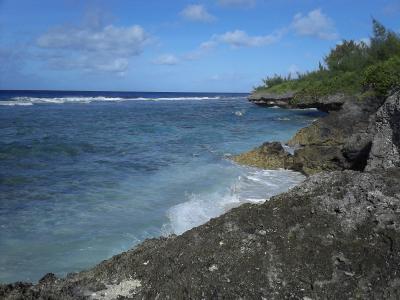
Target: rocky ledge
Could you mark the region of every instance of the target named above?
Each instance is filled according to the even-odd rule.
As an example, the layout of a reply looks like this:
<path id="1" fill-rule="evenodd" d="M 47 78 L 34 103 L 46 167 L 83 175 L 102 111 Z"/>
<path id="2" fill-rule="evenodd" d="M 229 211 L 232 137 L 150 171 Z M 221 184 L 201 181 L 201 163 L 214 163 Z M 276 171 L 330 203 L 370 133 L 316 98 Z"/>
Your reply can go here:
<path id="1" fill-rule="evenodd" d="M 277 94 L 263 91 L 256 91 L 251 94 L 248 98 L 249 101 L 253 103 L 261 106 L 270 107 L 276 107 L 292 109 L 298 108 L 302 109 L 309 108 L 316 108 L 322 111 L 329 112 L 327 111 L 339 110 L 345 102 L 349 101 L 352 97 L 341 94 L 329 95 L 321 97 L 304 97 L 298 98 L 294 92 L 289 92 L 281 94 Z"/>
<path id="2" fill-rule="evenodd" d="M 147 240 L 137 247 L 103 262 L 89 270 L 59 278 L 49 273 L 38 284 L 22 283 L 0 285 L 0 299 L 7 299 L 304 299 L 400 299 L 400 114 L 400 96 L 396 94 L 387 99 L 384 104 L 377 100 L 343 105 L 342 112 L 332 113 L 297 134 L 290 143 L 301 145 L 304 154 L 298 154 L 301 170 L 325 171 L 311 176 L 304 182 L 288 192 L 274 197 L 262 204 L 246 204 L 232 210 L 227 213 L 181 235 Z M 285 167 L 282 163 L 294 164 L 294 157 L 290 157 L 278 143 L 269 143 L 256 150 L 255 164 L 266 158 L 266 166 Z M 314 167 L 312 161 L 323 161 Z M 277 160 L 272 159 L 267 156 L 276 156 Z M 326 153 L 319 157 L 315 153 Z"/>
<path id="3" fill-rule="evenodd" d="M 327 116 L 316 121 L 311 125 L 298 131 L 292 139 L 286 142 L 287 145 L 296 149 L 293 155 L 289 154 L 281 147 L 278 152 L 275 143 L 267 143 L 260 147 L 243 154 L 233 157 L 236 162 L 269 169 L 285 168 L 302 172 L 307 175 L 314 174 L 323 171 L 343 170 L 348 169 L 361 171 L 365 169 L 369 156 L 386 160 L 391 156 L 393 161 L 399 161 L 399 155 L 397 150 L 400 139 L 399 134 L 399 92 L 387 99 L 383 106 L 384 99 L 373 97 L 366 98 L 362 100 L 343 98 L 343 104 L 340 110 L 330 112 Z M 390 163 L 391 166 L 398 166 L 394 163 Z"/>

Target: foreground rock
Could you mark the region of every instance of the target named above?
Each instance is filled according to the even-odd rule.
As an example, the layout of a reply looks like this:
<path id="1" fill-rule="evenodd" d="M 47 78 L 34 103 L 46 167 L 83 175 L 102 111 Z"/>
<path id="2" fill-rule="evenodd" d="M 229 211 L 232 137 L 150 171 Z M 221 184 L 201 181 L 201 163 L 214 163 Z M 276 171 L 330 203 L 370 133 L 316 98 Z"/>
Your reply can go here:
<path id="1" fill-rule="evenodd" d="M 271 107 L 289 108 L 290 109 L 298 108 L 302 109 L 309 108 L 316 108 L 322 111 L 326 112 L 339 110 L 345 102 L 353 101 L 353 97 L 342 94 L 329 95 L 320 97 L 296 97 L 296 94 L 293 92 L 289 92 L 281 94 L 277 94 L 264 91 L 254 91 L 248 98 L 249 101 L 260 106 Z"/>
<path id="2" fill-rule="evenodd" d="M 134 249 L 116 256 L 88 271 L 70 276 L 66 279 L 56 279 L 50 274 L 35 286 L 18 284 L 0 287 L 0 298 L 11 299 L 112 299 L 122 295 L 121 299 L 325 299 L 400 299 L 400 169 L 394 169 L 370 173 L 362 173 L 354 171 L 323 173 L 310 177 L 306 182 L 288 192 L 275 197 L 261 205 L 244 205 L 185 233 L 181 236 L 149 240 Z"/>
<path id="3" fill-rule="evenodd" d="M 369 130 L 375 134 L 372 140 L 372 147 L 368 162 L 367 170 L 380 169 L 384 169 L 396 167 L 400 167 L 400 92 L 390 97 L 378 111 L 374 120 L 373 128 Z"/>

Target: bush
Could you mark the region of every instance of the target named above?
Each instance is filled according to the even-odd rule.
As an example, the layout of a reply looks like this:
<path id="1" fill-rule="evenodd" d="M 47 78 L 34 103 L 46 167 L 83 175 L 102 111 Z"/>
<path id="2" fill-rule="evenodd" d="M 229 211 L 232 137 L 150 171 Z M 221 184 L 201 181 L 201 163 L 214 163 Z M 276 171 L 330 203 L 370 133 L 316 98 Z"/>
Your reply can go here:
<path id="1" fill-rule="evenodd" d="M 400 56 L 396 56 L 391 58 L 384 62 L 380 62 L 370 66 L 365 69 L 364 76 L 363 84 L 365 89 L 370 89 L 374 90 L 377 94 L 382 96 L 386 95 L 391 92 L 394 88 L 400 87 Z"/>
<path id="2" fill-rule="evenodd" d="M 265 87 L 270 88 L 277 85 L 281 84 L 286 81 L 290 80 L 290 75 L 286 78 L 276 74 L 272 77 L 269 77 L 269 76 L 265 79 L 263 79 L 264 85 Z"/>
<path id="3" fill-rule="evenodd" d="M 363 42 L 357 43 L 354 41 L 349 41 L 343 40 L 342 44 L 338 45 L 326 56 L 324 60 L 327 65 L 329 70 L 334 71 L 351 71 L 360 70 L 364 68 L 368 63 L 368 46 Z"/>
<path id="4" fill-rule="evenodd" d="M 296 79 L 274 75 L 263 80 L 264 84 L 255 90 L 265 90 L 272 93 L 277 93 L 281 94 L 290 91 L 296 93 L 296 98 L 307 97 L 317 98 L 323 95 L 336 93 L 340 92 L 350 94 L 361 94 L 368 90 L 370 90 L 378 95 L 385 95 L 393 89 L 400 86 L 400 36 L 396 33 L 385 28 L 382 24 L 373 19 L 372 24 L 373 35 L 370 40 L 370 45 L 362 42 L 348 41 L 344 40 L 340 45 L 335 46 L 324 59 L 326 67 L 320 63 L 318 70 L 299 74 Z"/>

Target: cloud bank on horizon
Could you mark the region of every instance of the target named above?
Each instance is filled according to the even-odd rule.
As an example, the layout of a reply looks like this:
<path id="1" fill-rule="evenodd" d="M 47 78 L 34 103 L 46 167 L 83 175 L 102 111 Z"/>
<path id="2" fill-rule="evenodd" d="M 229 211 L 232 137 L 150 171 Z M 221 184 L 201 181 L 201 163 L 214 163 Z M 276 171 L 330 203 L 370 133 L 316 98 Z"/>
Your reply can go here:
<path id="1" fill-rule="evenodd" d="M 370 33 L 371 14 L 393 29 L 400 28 L 400 10 L 394 12 L 395 1 L 385 1 L 385 6 L 379 1 L 345 3 L 349 10 L 343 10 L 343 4 L 338 2 L 321 5 L 320 1 L 226 0 L 207 0 L 194 2 L 180 1 L 127 1 L 110 2 L 98 0 L 77 2 L 44 0 L 39 8 L 32 0 L 0 1 L 0 89 L 40 89 L 202 91 L 247 92 L 264 77 L 276 73 L 286 74 L 314 69 L 330 48 L 344 39 L 367 40 Z M 351 9 L 352 4 L 357 10 Z"/>

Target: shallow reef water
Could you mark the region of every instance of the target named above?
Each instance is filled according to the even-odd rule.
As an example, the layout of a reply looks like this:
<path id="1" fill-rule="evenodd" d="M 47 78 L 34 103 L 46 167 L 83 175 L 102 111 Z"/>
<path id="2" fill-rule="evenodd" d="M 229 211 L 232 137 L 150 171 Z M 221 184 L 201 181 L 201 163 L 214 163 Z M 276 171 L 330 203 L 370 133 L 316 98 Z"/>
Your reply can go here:
<path id="1" fill-rule="evenodd" d="M 229 155 L 248 150 L 268 140 L 287 140 L 300 128 L 312 122 L 321 113 L 311 110 L 289 110 L 260 108 L 248 102 L 243 94 L 134 93 L 76 92 L 3 92 L 0 98 L 0 282 L 35 281 L 49 271 L 59 275 L 82 270 L 131 247 L 147 238 L 174 233 L 179 234 L 245 202 L 261 202 L 272 195 L 282 192 L 304 179 L 301 174 L 283 170 L 270 171 L 239 166 L 229 161 Z"/>

